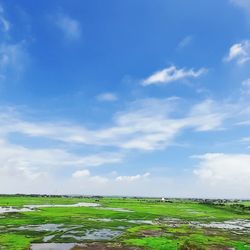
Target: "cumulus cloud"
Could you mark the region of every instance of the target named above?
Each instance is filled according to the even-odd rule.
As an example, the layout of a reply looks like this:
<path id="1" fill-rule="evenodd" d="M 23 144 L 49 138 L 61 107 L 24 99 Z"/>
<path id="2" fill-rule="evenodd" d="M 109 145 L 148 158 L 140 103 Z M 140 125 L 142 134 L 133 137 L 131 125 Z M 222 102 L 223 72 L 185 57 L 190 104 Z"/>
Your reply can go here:
<path id="1" fill-rule="evenodd" d="M 97 97 L 96 97 L 98 101 L 105 102 L 113 102 L 118 100 L 118 96 L 117 98 L 116 94 L 108 92 L 104 93 L 99 94 Z"/>
<path id="2" fill-rule="evenodd" d="M 170 66 L 170 67 L 164 69 L 156 72 L 147 78 L 143 80 L 142 85 L 144 86 L 156 84 L 167 84 L 172 82 L 189 78 L 196 78 L 200 76 L 206 72 L 207 70 L 204 68 L 202 68 L 198 70 L 181 68 L 179 69 L 174 66 Z"/>
<path id="3" fill-rule="evenodd" d="M 56 26 L 61 30 L 64 35 L 66 39 L 71 40 L 78 40 L 81 36 L 82 32 L 81 30 L 81 26 L 80 22 L 73 18 L 63 13 L 59 13 L 56 15 L 55 22 Z"/>
<path id="4" fill-rule="evenodd" d="M 204 181 L 212 185 L 219 185 L 223 186 L 224 185 L 228 186 L 229 185 L 240 186 L 245 188 L 250 187 L 249 183 L 250 173 L 250 154 L 235 154 L 213 153 L 208 153 L 203 155 L 195 156 L 194 157 L 200 160 L 198 168 L 194 170 L 194 174 Z"/>
<path id="5" fill-rule="evenodd" d="M 238 65 L 242 65 L 249 61 L 250 59 L 250 41 L 248 40 L 244 40 L 238 43 L 234 44 L 230 47 L 228 55 L 224 58 L 224 61 L 227 62 L 235 61 Z"/>

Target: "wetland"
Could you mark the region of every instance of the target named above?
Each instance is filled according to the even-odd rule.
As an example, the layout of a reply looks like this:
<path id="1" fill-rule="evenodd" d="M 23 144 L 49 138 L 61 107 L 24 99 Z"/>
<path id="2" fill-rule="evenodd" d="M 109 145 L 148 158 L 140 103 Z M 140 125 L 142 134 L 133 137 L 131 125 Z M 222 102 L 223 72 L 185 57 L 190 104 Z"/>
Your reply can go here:
<path id="1" fill-rule="evenodd" d="M 97 199 L 93 197 L 43 197 L 21 196 L 0 196 L 0 249 L 15 250 L 40 250 L 51 249 L 59 250 L 96 249 L 104 250 L 115 249 L 126 249 L 130 250 L 145 249 L 161 250 L 168 249 L 236 249 L 250 249 L 250 203 L 246 201 L 228 202 L 220 203 L 216 201 L 203 202 L 199 200 L 172 199 L 164 203 L 158 198 L 126 198 L 102 197 Z"/>

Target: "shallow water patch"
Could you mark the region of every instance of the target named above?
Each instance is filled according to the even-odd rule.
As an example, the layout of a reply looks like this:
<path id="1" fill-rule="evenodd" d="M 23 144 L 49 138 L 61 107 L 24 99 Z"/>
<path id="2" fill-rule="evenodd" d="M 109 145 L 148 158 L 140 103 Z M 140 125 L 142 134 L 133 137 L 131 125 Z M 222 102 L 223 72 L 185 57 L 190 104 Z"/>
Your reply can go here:
<path id="1" fill-rule="evenodd" d="M 240 220 L 230 220 L 222 222 L 201 223 L 199 222 L 190 222 L 189 225 L 204 228 L 223 229 L 236 232 L 250 233 L 250 220 L 242 220 L 238 219 Z"/>
<path id="2" fill-rule="evenodd" d="M 21 208 L 9 207 L 0 207 L 0 214 L 10 213 L 21 212 L 29 212 L 34 211 L 30 208 L 26 208 L 26 207 Z"/>
<path id="3" fill-rule="evenodd" d="M 152 225 L 156 223 L 151 220 L 137 220 L 119 219 L 103 218 L 89 218 L 87 219 L 91 221 L 102 222 L 122 222 L 134 224 L 145 224 Z"/>
<path id="4" fill-rule="evenodd" d="M 51 204 L 35 205 L 26 205 L 23 207 L 32 209 L 36 208 L 40 208 L 55 207 L 97 207 L 101 205 L 97 203 L 96 203 L 80 202 L 82 203 L 70 204 Z"/>
<path id="5" fill-rule="evenodd" d="M 19 208 L 18 208 L 11 206 L 6 207 L 2 206 L 0 206 L 0 214 L 10 213 L 21 212 L 30 212 L 35 211 L 35 209 L 43 208 L 56 207 L 97 207 L 101 205 L 97 203 L 93 203 L 81 202 L 83 203 L 71 204 L 52 204 L 34 205 L 24 205 L 23 207 Z"/>
<path id="6" fill-rule="evenodd" d="M 92 243 L 81 244 L 73 243 L 50 243 L 36 244 L 32 244 L 31 249 L 32 250 L 72 250 L 76 249 L 94 250 L 137 250 L 141 249 L 137 247 L 133 247 L 125 246 L 119 243 L 105 243 L 96 242 Z"/>
<path id="7" fill-rule="evenodd" d="M 35 243 L 37 244 L 32 244 L 30 248 L 32 250 L 70 250 L 74 247 L 79 246 L 85 246 L 80 244 L 74 243 Z"/>
<path id="8" fill-rule="evenodd" d="M 39 225 L 33 225 L 21 226 L 16 229 L 17 230 L 27 230 L 40 232 L 47 231 L 55 232 L 56 231 L 63 230 L 62 226 L 64 225 L 62 224 L 43 224 Z"/>
<path id="9" fill-rule="evenodd" d="M 47 242 L 51 240 L 56 236 L 53 235 L 47 235 L 49 236 L 45 236 L 43 239 L 43 242 Z"/>
<path id="10" fill-rule="evenodd" d="M 134 212 L 134 211 L 122 208 L 118 208 L 106 207 L 100 207 L 97 209 L 108 210 L 120 212 Z"/>
<path id="11" fill-rule="evenodd" d="M 108 229 L 100 229 L 98 230 L 88 230 L 81 236 L 79 236 L 79 232 L 75 231 L 67 232 L 67 234 L 62 235 L 61 238 L 74 238 L 74 239 L 79 241 L 84 240 L 111 240 L 118 236 L 119 236 L 124 232 L 120 231 L 116 231 Z"/>

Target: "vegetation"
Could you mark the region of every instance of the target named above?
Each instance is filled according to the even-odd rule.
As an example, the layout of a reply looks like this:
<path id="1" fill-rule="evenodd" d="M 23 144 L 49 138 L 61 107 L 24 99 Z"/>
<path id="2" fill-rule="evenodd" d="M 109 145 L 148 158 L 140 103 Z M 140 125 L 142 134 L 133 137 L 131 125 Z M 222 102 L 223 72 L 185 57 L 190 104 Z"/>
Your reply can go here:
<path id="1" fill-rule="evenodd" d="M 63 204 L 67 205 L 85 202 L 98 203 L 100 207 L 40 207 L 28 212 L 18 212 L 0 213 L 0 249 L 21 250 L 25 250 L 29 249 L 32 243 L 51 242 L 86 242 L 97 241 L 112 242 L 130 246 L 135 246 L 139 248 L 160 250 L 167 249 L 179 249 L 183 250 L 200 249 L 250 249 L 250 229 L 245 228 L 240 224 L 245 222 L 250 223 L 250 202 L 228 202 L 224 203 L 212 202 L 204 202 L 193 200 L 174 200 L 163 202 L 158 199 L 83 197 L 44 197 L 22 196 L 0 196 L 0 207 L 8 207 L 21 208 L 24 206 L 37 204 L 44 205 Z M 98 237 L 83 238 L 92 232 L 99 232 Z M 227 221 L 232 221 L 233 227 L 227 226 Z M 105 238 L 105 229 L 111 236 Z M 218 223 L 218 227 L 208 226 Z M 100 236 L 102 232 L 104 234 L 103 238 Z M 225 227 L 221 226 L 226 221 Z M 112 238 L 112 232 L 115 232 Z"/>

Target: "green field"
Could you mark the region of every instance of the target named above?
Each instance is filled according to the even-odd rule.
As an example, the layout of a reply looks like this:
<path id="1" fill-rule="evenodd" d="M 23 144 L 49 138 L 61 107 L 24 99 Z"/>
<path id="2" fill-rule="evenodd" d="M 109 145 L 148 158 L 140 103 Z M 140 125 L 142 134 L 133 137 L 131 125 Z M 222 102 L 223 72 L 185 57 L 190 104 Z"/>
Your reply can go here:
<path id="1" fill-rule="evenodd" d="M 81 246 L 76 246 L 72 249 L 193 249 L 250 249 L 250 215 L 249 202 L 220 204 L 212 203 L 202 203 L 198 201 L 184 200 L 173 200 L 161 203 L 160 199 L 126 198 L 80 198 L 13 196 L 0 196 L 0 203 L 0 249 L 8 249 L 13 250 L 30 249 L 31 244 L 44 243 L 50 247 L 49 243 L 87 243 Z M 23 206 L 34 205 L 56 205 L 62 205 L 58 207 L 37 207 L 25 212 L 19 211 Z M 95 207 L 74 207 L 69 204 L 85 203 L 83 202 L 100 204 Z M 16 210 L 2 213 L 1 211 L 9 207 Z M 40 248 L 42 249 L 54 249 L 53 248 Z"/>

